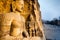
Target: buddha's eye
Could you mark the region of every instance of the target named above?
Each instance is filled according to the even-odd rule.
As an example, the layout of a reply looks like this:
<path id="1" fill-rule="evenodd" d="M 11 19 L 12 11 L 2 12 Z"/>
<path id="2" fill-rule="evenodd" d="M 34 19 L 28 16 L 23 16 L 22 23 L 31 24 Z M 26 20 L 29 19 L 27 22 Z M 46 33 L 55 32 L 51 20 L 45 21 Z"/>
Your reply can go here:
<path id="1" fill-rule="evenodd" d="M 15 1 L 17 0 L 12 0 Z"/>

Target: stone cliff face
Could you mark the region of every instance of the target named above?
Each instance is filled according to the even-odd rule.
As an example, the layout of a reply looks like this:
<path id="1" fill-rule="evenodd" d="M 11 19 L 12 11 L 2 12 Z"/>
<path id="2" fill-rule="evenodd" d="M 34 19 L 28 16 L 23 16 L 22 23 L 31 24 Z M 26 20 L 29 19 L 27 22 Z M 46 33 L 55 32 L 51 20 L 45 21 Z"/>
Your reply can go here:
<path id="1" fill-rule="evenodd" d="M 22 16 L 23 16 L 25 20 L 24 19 L 25 23 L 25 28 L 28 33 L 28 36 L 32 38 L 30 39 L 27 37 L 28 38 L 23 40 L 34 40 L 32 39 L 37 40 L 45 40 L 45 35 L 44 34 L 43 27 L 41 19 L 41 15 L 40 6 L 38 2 L 38 0 L 7 0 L 3 1 L 5 0 L 0 0 L 0 14 L 4 13 L 2 14 L 13 12 L 15 12 L 13 13 L 17 12 Z M 17 37 L 14 38 L 18 37 L 16 38 L 18 39 L 10 39 L 15 37 L 11 36 L 13 37 L 8 36 L 11 37 L 9 39 L 7 38 L 6 40 L 16 40 L 20 39 L 21 40 L 19 35 L 19 37 L 15 36 Z M 24 36 L 22 37 L 26 37 L 25 34 L 21 34 L 19 34 Z M 1 40 L 5 40 L 5 39 L 2 38 Z M 6 37 L 8 37 L 7 35 Z M 35 37 L 36 37 L 36 38 L 35 39 Z M 38 37 L 38 38 L 37 39 L 37 37 Z"/>
<path id="2" fill-rule="evenodd" d="M 42 23 L 41 18 L 41 12 L 39 6 L 38 0 L 28 0 L 30 1 L 26 4 L 30 3 L 28 8 L 30 9 L 27 9 L 31 11 L 27 13 L 29 13 L 31 14 L 27 17 L 26 21 L 30 23 L 26 26 L 29 27 L 29 29 L 26 29 L 29 31 L 30 29 L 30 34 L 29 32 L 30 36 L 38 36 L 43 37 L 44 34 L 43 33 Z M 34 31 L 36 33 L 31 32 Z M 28 25 L 29 25 L 30 26 L 28 26 Z"/>

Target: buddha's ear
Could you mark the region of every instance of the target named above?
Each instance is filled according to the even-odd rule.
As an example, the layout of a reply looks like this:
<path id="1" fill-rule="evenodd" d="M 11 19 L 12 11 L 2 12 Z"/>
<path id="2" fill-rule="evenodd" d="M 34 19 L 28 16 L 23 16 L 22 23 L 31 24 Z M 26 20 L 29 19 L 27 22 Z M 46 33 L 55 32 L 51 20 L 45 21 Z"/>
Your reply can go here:
<path id="1" fill-rule="evenodd" d="M 13 13 L 15 11 L 16 7 L 16 2 L 14 0 L 12 3 L 12 7 Z"/>

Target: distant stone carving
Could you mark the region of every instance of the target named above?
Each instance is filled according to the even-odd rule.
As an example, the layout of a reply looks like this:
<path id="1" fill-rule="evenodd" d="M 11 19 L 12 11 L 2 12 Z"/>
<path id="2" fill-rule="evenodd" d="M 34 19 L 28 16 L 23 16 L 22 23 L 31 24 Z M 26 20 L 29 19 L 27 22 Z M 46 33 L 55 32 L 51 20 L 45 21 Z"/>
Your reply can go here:
<path id="1" fill-rule="evenodd" d="M 0 40 L 34 40 L 32 39 L 37 40 L 45 40 L 45 35 L 44 34 L 43 27 L 41 19 L 41 12 L 40 12 L 38 0 L 0 0 Z"/>

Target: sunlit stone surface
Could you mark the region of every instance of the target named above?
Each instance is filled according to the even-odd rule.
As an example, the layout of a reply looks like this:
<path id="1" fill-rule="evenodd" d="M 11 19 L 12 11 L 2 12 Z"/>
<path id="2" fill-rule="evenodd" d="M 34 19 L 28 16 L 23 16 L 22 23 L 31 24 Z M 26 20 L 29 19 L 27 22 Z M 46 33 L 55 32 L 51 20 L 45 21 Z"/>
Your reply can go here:
<path id="1" fill-rule="evenodd" d="M 43 27 L 41 19 L 41 14 L 39 6 L 38 0 L 0 0 L 0 40 L 45 40 L 45 35 L 44 34 Z"/>

